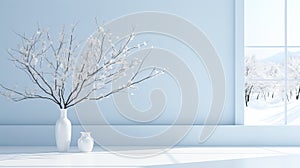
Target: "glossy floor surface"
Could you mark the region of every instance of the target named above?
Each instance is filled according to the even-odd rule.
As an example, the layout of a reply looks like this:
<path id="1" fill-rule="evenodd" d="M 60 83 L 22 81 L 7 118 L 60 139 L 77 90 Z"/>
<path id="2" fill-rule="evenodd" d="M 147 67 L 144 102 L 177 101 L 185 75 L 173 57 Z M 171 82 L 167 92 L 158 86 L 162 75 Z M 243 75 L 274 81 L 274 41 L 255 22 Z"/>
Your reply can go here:
<path id="1" fill-rule="evenodd" d="M 76 147 L 71 148 L 69 152 L 65 153 L 61 153 L 57 152 L 55 147 L 28 147 L 0 147 L 0 167 L 175 167 L 222 168 L 262 168 L 286 168 L 284 167 L 292 168 L 300 168 L 300 147 L 176 147 L 166 150 L 162 150 L 164 147 L 146 147 L 142 148 L 120 147 L 113 147 L 108 151 L 96 146 L 92 153 L 79 153 Z"/>

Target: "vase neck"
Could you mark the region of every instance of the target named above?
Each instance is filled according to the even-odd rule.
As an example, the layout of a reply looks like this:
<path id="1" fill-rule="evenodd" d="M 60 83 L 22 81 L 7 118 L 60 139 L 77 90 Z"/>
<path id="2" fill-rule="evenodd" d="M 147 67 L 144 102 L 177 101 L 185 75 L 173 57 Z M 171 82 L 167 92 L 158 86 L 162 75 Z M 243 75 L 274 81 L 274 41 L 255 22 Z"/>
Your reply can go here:
<path id="1" fill-rule="evenodd" d="M 80 132 L 82 137 L 90 137 L 90 132 Z"/>
<path id="2" fill-rule="evenodd" d="M 60 115 L 61 118 L 67 118 L 67 109 L 60 109 L 61 114 Z"/>

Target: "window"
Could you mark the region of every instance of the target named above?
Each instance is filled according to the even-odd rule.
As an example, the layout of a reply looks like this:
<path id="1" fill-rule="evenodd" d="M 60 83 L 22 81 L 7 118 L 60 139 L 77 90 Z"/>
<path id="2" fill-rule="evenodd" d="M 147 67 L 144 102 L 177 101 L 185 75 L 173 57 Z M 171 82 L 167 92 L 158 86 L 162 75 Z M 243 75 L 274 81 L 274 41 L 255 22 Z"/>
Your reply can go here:
<path id="1" fill-rule="evenodd" d="M 300 19 L 300 0 L 245 0 L 244 3 L 244 56 L 244 61 L 245 65 L 244 70 L 245 83 L 244 88 L 245 95 L 244 114 L 244 125 L 300 125 Z"/>

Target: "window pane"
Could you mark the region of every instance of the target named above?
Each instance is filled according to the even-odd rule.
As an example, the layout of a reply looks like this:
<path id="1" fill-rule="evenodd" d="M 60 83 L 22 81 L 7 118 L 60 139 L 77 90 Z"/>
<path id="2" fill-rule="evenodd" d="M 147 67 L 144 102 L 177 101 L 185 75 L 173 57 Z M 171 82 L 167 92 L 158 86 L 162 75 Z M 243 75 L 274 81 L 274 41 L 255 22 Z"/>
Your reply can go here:
<path id="1" fill-rule="evenodd" d="M 245 46 L 257 46 L 261 45 L 268 46 L 280 46 L 284 45 L 284 0 L 245 0 L 244 7 L 245 14 L 244 18 L 245 34 Z"/>
<path id="2" fill-rule="evenodd" d="M 288 45 L 293 46 L 300 46 L 300 22 L 299 18 L 300 14 L 300 1 L 298 0 L 288 0 L 287 3 L 287 39 Z"/>
<path id="3" fill-rule="evenodd" d="M 289 48 L 288 51 L 288 60 L 287 58 L 288 64 L 287 63 L 288 70 L 288 75 L 287 75 L 289 79 L 295 79 L 300 80 L 300 48 Z"/>
<path id="4" fill-rule="evenodd" d="M 300 125 L 300 88 L 300 81 L 289 81 L 288 83 L 287 100 L 288 105 L 287 108 L 287 117 L 288 125 Z"/>
<path id="5" fill-rule="evenodd" d="M 245 99 L 247 104 L 245 104 L 244 116 L 245 118 L 245 125 L 283 125 L 285 120 L 284 105 L 285 104 L 284 99 L 284 82 L 272 81 L 247 81 L 245 84 Z"/>
<path id="6" fill-rule="evenodd" d="M 282 48 L 245 48 L 245 80 L 252 79 L 284 79 L 285 70 L 284 65 L 284 49 Z"/>

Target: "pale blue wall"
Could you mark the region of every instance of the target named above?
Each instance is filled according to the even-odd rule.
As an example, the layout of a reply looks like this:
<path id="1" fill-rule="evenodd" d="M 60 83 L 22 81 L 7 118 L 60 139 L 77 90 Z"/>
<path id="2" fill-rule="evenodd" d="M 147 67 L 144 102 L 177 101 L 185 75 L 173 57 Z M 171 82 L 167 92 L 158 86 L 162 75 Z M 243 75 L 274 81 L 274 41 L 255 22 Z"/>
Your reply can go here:
<path id="1" fill-rule="evenodd" d="M 226 80 L 226 99 L 224 113 L 220 124 L 234 124 L 234 29 L 234 0 L 153 0 L 149 1 L 143 0 L 72 0 L 0 0 L 0 82 L 9 85 L 18 82 L 21 86 L 26 83 L 30 84 L 24 74 L 13 67 L 7 59 L 6 49 L 16 47 L 18 40 L 13 31 L 30 33 L 35 30 L 37 23 L 43 27 L 50 27 L 52 32 L 57 32 L 63 24 L 68 25 L 79 21 L 79 25 L 77 28 L 77 38 L 83 40 L 95 30 L 94 18 L 97 17 L 99 21 L 107 22 L 118 17 L 132 13 L 146 11 L 160 11 L 175 14 L 188 20 L 198 27 L 205 33 L 216 48 L 224 67 Z M 57 107 L 47 102 L 41 101 L 27 101 L 19 103 L 15 103 L 8 101 L 4 98 L 0 96 L 0 124 L 54 124 L 59 115 Z M 203 73 L 203 65 L 194 63 L 192 59 L 188 59 L 189 55 L 185 48 L 178 47 L 174 48 L 166 42 L 159 44 L 159 40 L 154 38 L 151 42 L 156 46 L 164 46 L 169 49 L 181 54 L 182 58 L 191 66 L 195 75 Z M 115 113 L 110 113 L 108 117 L 112 123 L 119 124 L 135 124 L 123 119 Z M 153 123 L 159 124 L 168 123 L 172 116 L 172 112 L 164 114 L 163 118 Z M 208 107 L 207 94 L 200 96 L 201 103 L 205 105 L 199 108 L 204 111 L 208 111 Z M 201 76 L 197 78 L 198 84 L 203 90 L 210 87 L 208 82 L 201 82 Z M 74 113 L 70 113 L 70 118 L 73 124 L 78 124 L 78 119 Z M 147 106 L 147 101 L 138 102 L 142 99 L 136 98 L 138 104 Z M 199 124 L 203 123 L 203 118 L 200 114 L 196 122 Z M 178 106 L 171 103 L 169 106 L 170 111 Z M 110 111 L 110 107 L 107 104 L 103 106 L 105 111 Z M 169 90 L 172 94 L 172 87 L 168 87 Z M 172 96 L 170 96 L 170 100 L 172 103 Z M 207 79 L 204 74 L 203 79 Z"/>

